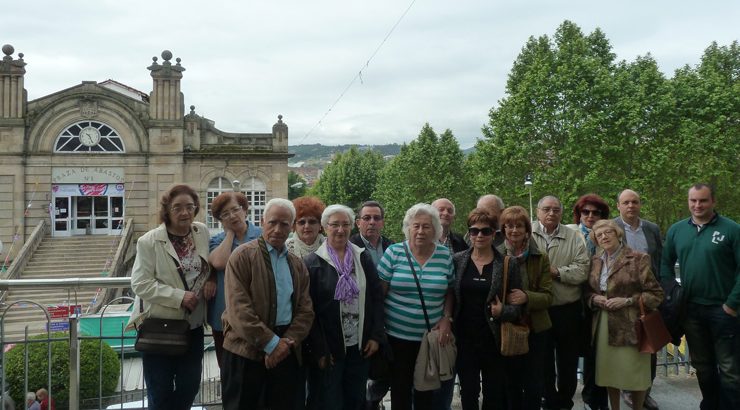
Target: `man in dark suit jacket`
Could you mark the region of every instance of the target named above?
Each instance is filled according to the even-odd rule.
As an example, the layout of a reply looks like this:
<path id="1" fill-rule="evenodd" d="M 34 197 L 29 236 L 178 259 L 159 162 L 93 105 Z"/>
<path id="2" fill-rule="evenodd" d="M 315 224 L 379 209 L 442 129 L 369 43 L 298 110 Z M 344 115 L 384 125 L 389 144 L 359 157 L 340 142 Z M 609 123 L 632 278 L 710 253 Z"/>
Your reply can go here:
<path id="1" fill-rule="evenodd" d="M 651 266 L 653 273 L 659 282 L 660 268 L 663 244 L 659 227 L 654 223 L 640 218 L 641 199 L 638 193 L 629 189 L 625 189 L 619 194 L 617 204 L 620 216 L 614 219 L 625 231 L 625 239 L 629 248 L 649 254 L 651 258 Z M 649 390 L 644 403 L 645 408 L 649 410 L 659 409 Z M 652 354 L 652 378 L 655 378 L 656 372 L 657 356 Z M 630 407 L 632 407 L 630 394 L 623 393 L 623 398 Z"/>
<path id="2" fill-rule="evenodd" d="M 373 201 L 367 201 L 362 204 L 358 210 L 356 224 L 360 233 L 350 236 L 350 242 L 367 250 L 376 266 L 380 260 L 387 247 L 394 243 L 389 239 L 381 235 L 384 224 L 384 210 L 380 203 Z M 365 408 L 371 410 L 375 410 L 380 408 L 380 403 L 388 391 L 390 385 L 388 380 L 368 380 L 366 398 Z"/>

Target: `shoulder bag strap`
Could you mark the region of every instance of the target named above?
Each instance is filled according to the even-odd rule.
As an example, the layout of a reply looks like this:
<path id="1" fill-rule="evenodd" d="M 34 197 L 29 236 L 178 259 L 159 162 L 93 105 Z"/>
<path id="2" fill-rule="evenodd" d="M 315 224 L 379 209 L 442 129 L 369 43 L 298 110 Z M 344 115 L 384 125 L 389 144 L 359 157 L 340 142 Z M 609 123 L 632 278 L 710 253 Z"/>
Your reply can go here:
<path id="1" fill-rule="evenodd" d="M 508 282 L 509 266 L 510 256 L 506 255 L 507 256 L 504 256 L 503 279 L 502 294 L 501 300 L 502 306 L 502 310 L 505 305 L 506 293 L 508 286 Z"/>
<path id="2" fill-rule="evenodd" d="M 429 319 L 425 305 L 423 294 L 420 286 L 420 282 L 415 271 L 413 264 L 410 257 L 410 252 L 405 241 L 403 244 L 408 263 L 412 273 L 415 280 L 421 303 L 424 316 L 428 331 L 431 331 L 431 327 L 430 324 Z"/>

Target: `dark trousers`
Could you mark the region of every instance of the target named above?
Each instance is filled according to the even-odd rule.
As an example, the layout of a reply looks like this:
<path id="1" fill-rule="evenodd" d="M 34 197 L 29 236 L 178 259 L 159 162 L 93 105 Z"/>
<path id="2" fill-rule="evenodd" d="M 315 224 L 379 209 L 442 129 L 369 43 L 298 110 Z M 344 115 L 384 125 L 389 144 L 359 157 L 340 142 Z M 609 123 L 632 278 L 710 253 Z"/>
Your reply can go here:
<path id="1" fill-rule="evenodd" d="M 725 313 L 721 305 L 703 305 L 692 303 L 688 307 L 684 328 L 690 354 L 691 364 L 696 370 L 700 389 L 702 393 L 701 410 L 725 409 L 740 409 L 740 320 Z"/>
<path id="2" fill-rule="evenodd" d="M 548 331 L 544 368 L 544 390 L 545 408 L 560 409 L 571 409 L 574 404 L 572 400 L 577 388 L 577 373 L 581 330 L 583 325 L 582 306 L 580 300 L 569 304 L 550 307 L 549 312 L 553 327 Z"/>
<path id="3" fill-rule="evenodd" d="M 583 331 L 587 334 L 586 347 L 584 356 L 583 379 L 582 400 L 593 409 L 608 409 L 608 395 L 606 387 L 595 385 L 596 345 L 592 339 L 592 316 L 599 313 L 594 312 L 589 309 L 585 310 Z"/>
<path id="4" fill-rule="evenodd" d="M 504 392 L 505 390 L 504 359 L 488 328 L 481 331 L 481 337 L 475 338 L 461 336 L 457 341 L 458 350 L 457 361 L 457 371 L 460 382 L 461 405 L 463 410 L 478 410 L 481 387 L 483 396 L 482 405 L 482 410 L 499 409 L 506 409 Z"/>
<path id="5" fill-rule="evenodd" d="M 264 394 L 265 407 L 274 410 L 294 410 L 300 406 L 296 399 L 305 386 L 302 374 L 303 369 L 299 365 L 295 353 L 292 352 L 274 368 L 267 369 L 263 361 L 254 361 L 224 350 L 222 359 L 223 365 L 221 369 L 222 391 L 223 408 L 227 410 L 252 409 L 257 409 L 261 402 L 260 398 Z"/>
<path id="6" fill-rule="evenodd" d="M 527 410 L 540 410 L 544 384 L 543 369 L 547 339 L 546 332 L 535 333 L 531 332 L 528 339 L 529 347 L 529 352 L 524 355 L 504 358 L 506 373 L 505 377 L 508 408 L 512 410 L 522 409 Z"/>
<path id="7" fill-rule="evenodd" d="M 356 345 L 346 348 L 346 356 L 342 359 L 336 360 L 334 365 L 322 370 L 315 366 L 310 366 L 308 372 L 308 384 L 309 392 L 307 408 L 313 410 L 359 410 L 363 408 L 365 400 L 366 385 L 369 368 L 369 361 L 362 357 L 362 353 Z"/>
<path id="8" fill-rule="evenodd" d="M 434 402 L 435 410 L 451 410 L 452 401 L 454 392 L 455 376 L 451 380 L 441 381 L 440 389 L 436 390 L 433 397 Z"/>
<path id="9" fill-rule="evenodd" d="M 393 358 L 391 378 L 391 406 L 393 410 L 412 410 L 412 396 L 413 398 L 413 410 L 433 410 L 433 399 L 434 391 L 425 391 L 423 392 L 415 390 L 413 386 L 413 378 L 415 363 L 422 342 L 399 339 L 392 336 L 388 336 L 388 341 L 394 354 Z"/>
<path id="10" fill-rule="evenodd" d="M 216 355 L 217 360 L 219 368 L 220 369 L 222 365 L 223 345 L 224 337 L 222 331 L 213 330 L 212 333 Z"/>
<path id="11" fill-rule="evenodd" d="M 148 409 L 168 409 L 179 410 L 190 409 L 200 388 L 204 342 L 204 336 L 203 327 L 190 330 L 190 348 L 184 355 L 175 356 L 147 353 L 142 353 L 143 373 L 147 389 Z"/>

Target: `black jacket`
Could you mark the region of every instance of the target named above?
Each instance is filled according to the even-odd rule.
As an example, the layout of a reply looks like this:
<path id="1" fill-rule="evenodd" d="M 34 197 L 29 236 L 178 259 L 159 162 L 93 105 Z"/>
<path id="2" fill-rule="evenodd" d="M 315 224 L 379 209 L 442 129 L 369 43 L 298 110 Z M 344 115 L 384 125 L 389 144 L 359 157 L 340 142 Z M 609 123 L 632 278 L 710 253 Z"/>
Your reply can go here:
<path id="1" fill-rule="evenodd" d="M 359 233 L 351 236 L 349 240 L 352 243 L 360 247 L 365 248 L 365 244 L 362 239 Z M 395 242 L 389 239 L 384 236 L 381 236 L 381 244 L 383 252 L 391 245 Z"/>
<path id="2" fill-rule="evenodd" d="M 325 259 L 313 253 L 303 258 L 310 275 L 310 294 L 312 299 L 315 316 L 313 325 L 304 345 L 310 363 L 315 363 L 322 357 L 330 354 L 336 359 L 342 359 L 345 355 L 344 337 L 341 320 L 340 302 L 334 299 L 334 295 L 339 274 Z M 360 262 L 365 278 L 365 295 L 364 306 L 359 307 L 364 311 L 364 322 L 362 332 L 362 338 L 359 348 L 363 349 L 369 339 L 375 340 L 382 346 L 385 342 L 383 293 L 380 280 L 377 275 L 376 267 L 367 251 L 363 251 L 360 255 Z"/>
<path id="3" fill-rule="evenodd" d="M 518 305 L 506 304 L 499 318 L 493 318 L 490 312 L 490 305 L 497 295 L 501 298 L 503 283 L 503 277 L 504 257 L 494 246 L 493 250 L 494 254 L 492 281 L 487 300 L 485 305 L 480 308 L 484 310 L 485 316 L 488 320 L 489 328 L 495 338 L 496 342 L 500 344 L 500 325 L 501 321 L 512 322 L 518 322 L 521 318 L 522 308 Z M 460 321 L 465 319 L 460 317 L 461 305 L 461 292 L 460 283 L 470 261 L 470 256 L 473 250 L 472 247 L 465 251 L 457 253 L 453 256 L 456 269 L 455 292 L 456 305 L 455 303 L 454 324 L 460 327 Z M 521 289 L 521 279 L 519 267 L 515 258 L 510 258 L 507 284 L 508 290 L 515 289 Z"/>

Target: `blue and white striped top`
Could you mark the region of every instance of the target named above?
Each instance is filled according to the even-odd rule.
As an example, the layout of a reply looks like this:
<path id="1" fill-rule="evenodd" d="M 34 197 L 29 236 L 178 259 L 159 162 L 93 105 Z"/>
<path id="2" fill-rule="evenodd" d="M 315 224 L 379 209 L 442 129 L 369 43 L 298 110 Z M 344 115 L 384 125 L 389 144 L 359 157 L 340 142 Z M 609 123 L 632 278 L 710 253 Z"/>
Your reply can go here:
<path id="1" fill-rule="evenodd" d="M 417 287 L 406 256 L 403 243 L 396 243 L 387 248 L 378 265 L 378 275 L 381 280 L 389 283 L 389 291 L 385 300 L 386 333 L 400 339 L 415 341 L 421 341 L 423 335 L 426 330 L 426 325 Z M 419 279 L 431 326 L 433 327 L 443 316 L 444 302 L 448 288 L 452 286 L 454 281 L 454 263 L 449 249 L 443 245 L 437 244 L 433 254 L 421 268 L 413 255 L 410 255 L 414 268 Z"/>

